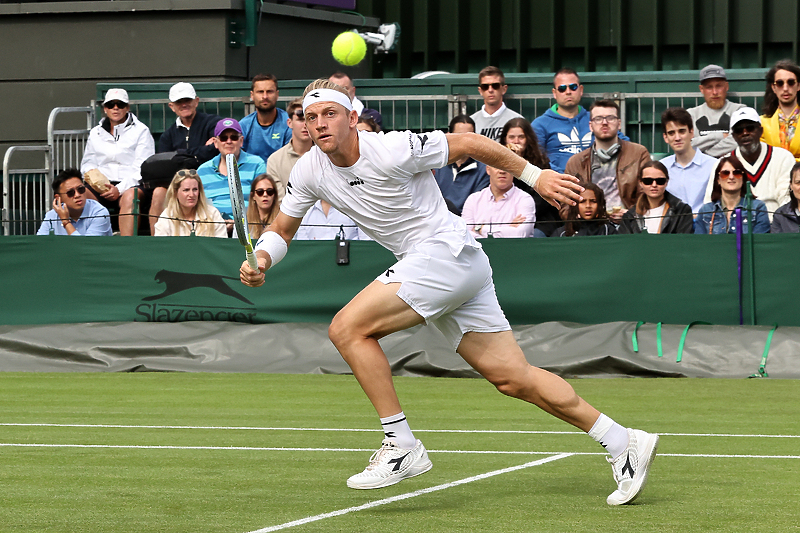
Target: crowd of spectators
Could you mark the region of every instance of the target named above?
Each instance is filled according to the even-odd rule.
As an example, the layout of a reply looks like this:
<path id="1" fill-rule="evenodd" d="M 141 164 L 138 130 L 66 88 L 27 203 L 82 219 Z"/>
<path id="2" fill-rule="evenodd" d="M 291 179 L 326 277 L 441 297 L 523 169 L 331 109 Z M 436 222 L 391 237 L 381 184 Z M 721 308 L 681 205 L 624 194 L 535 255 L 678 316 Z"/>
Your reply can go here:
<path id="1" fill-rule="evenodd" d="M 662 137 L 672 153 L 657 162 L 646 148 L 625 136 L 618 102 L 610 98 L 583 104 L 583 86 L 577 71 L 564 67 L 553 76 L 552 96 L 556 103 L 531 121 L 508 108 L 503 100 L 509 88 L 501 69 L 489 65 L 478 73 L 478 91 L 484 103 L 473 115 L 457 115 L 449 122 L 449 133 L 476 133 L 494 139 L 534 165 L 577 176 L 586 190 L 578 206 L 553 206 L 531 188 L 510 175 L 467 157 L 433 172 L 449 210 L 464 218 L 475 237 L 517 237 L 588 236 L 634 233 L 734 233 L 739 229 L 756 233 L 800 232 L 800 135 L 796 135 L 800 108 L 797 97 L 800 67 L 784 59 L 767 72 L 762 115 L 754 109 L 728 100 L 729 83 L 724 68 L 709 64 L 698 74 L 703 104 L 687 109 L 672 106 L 661 114 Z M 263 73 L 252 78 L 250 98 L 256 111 L 239 120 L 199 112 L 200 100 L 191 84 L 180 81 L 171 87 L 168 98 L 176 119 L 159 138 L 157 149 L 150 131 L 131 111 L 129 96 L 123 88 L 108 89 L 103 102 L 104 118 L 90 132 L 80 168 L 61 171 L 52 184 L 56 200 L 37 233 L 77 235 L 134 235 L 133 205 L 137 200 L 147 207 L 151 235 L 230 236 L 233 231 L 225 155 L 235 154 L 248 209 L 251 238 L 258 238 L 277 213 L 287 189 L 289 175 L 297 160 L 313 148 L 299 98 L 281 109 L 277 77 Z M 297 239 L 366 238 L 350 219 L 322 200 L 307 213 Z M 338 71 L 328 78 L 347 90 L 359 115 L 358 129 L 368 136 L 383 131 L 382 116 L 357 99 L 354 80 Z M 160 169 L 161 180 L 144 179 L 143 166 Z"/>

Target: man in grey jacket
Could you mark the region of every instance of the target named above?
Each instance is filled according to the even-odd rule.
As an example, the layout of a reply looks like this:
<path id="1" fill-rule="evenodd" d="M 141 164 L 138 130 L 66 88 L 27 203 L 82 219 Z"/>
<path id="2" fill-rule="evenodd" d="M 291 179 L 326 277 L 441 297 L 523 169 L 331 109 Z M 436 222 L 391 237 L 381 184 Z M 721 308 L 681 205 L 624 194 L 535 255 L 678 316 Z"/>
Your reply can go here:
<path id="1" fill-rule="evenodd" d="M 705 100 L 704 104 L 688 109 L 694 121 L 695 125 L 692 146 L 705 154 L 716 158 L 726 155 L 735 149 L 737 145 L 733 138 L 729 135 L 730 125 L 730 119 L 734 111 L 745 106 L 744 104 L 730 102 L 727 98 L 729 86 L 724 68 L 711 64 L 702 69 L 699 76 L 700 84 L 700 90 Z"/>

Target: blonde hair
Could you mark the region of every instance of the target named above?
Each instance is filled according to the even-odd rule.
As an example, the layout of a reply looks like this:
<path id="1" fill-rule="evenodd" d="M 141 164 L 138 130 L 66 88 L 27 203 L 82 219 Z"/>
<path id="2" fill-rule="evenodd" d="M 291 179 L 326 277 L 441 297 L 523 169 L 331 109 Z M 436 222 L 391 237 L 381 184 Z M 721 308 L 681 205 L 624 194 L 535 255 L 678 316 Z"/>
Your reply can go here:
<path id="1" fill-rule="evenodd" d="M 248 224 L 248 228 L 251 238 L 258 239 L 266 231 L 266 227 L 273 222 L 279 213 L 280 201 L 278 197 L 278 189 L 273 178 L 265 174 L 261 174 L 252 180 L 246 216 Z M 260 217 L 257 203 L 254 199 L 255 193 L 258 183 L 267 179 L 274 190 L 273 202 L 267 214 L 264 218 Z"/>
<path id="2" fill-rule="evenodd" d="M 164 209 L 161 216 L 170 219 L 174 235 L 179 235 L 181 226 L 191 229 L 193 222 L 185 219 L 177 198 L 177 192 L 185 180 L 194 179 L 198 185 L 198 197 L 194 215 L 195 234 L 199 236 L 206 236 L 211 237 L 215 236 L 214 223 L 211 216 L 208 202 L 205 196 L 202 182 L 196 171 L 191 169 L 179 170 L 174 176 L 168 188 L 164 202 Z"/>
<path id="3" fill-rule="evenodd" d="M 344 94 L 352 103 L 352 98 L 347 90 L 341 86 L 327 79 L 317 79 L 306 87 L 303 93 L 303 99 L 310 92 L 314 90 L 321 89 L 330 89 L 335 90 Z"/>

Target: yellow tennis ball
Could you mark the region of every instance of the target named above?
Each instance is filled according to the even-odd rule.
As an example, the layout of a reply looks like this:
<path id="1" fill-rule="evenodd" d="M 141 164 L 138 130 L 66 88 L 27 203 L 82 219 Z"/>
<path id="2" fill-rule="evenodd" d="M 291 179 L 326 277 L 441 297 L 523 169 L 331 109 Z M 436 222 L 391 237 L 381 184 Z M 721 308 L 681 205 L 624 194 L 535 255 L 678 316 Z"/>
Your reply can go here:
<path id="1" fill-rule="evenodd" d="M 347 31 L 338 35 L 333 42 L 332 47 L 332 56 L 340 63 L 347 66 L 352 66 L 357 64 L 363 60 L 367 49 L 365 40 L 357 33 L 353 31 Z"/>

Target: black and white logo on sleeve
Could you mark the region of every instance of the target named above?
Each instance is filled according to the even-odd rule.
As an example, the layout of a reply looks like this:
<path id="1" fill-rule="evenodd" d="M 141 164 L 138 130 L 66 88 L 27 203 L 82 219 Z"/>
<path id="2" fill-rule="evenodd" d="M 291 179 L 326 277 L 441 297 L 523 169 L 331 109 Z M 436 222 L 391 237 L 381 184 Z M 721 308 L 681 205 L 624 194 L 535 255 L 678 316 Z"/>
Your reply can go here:
<path id="1" fill-rule="evenodd" d="M 421 152 L 424 151 L 424 146 L 428 139 L 428 136 L 426 135 L 417 135 L 417 136 L 420 141 L 421 145 L 420 150 Z"/>

